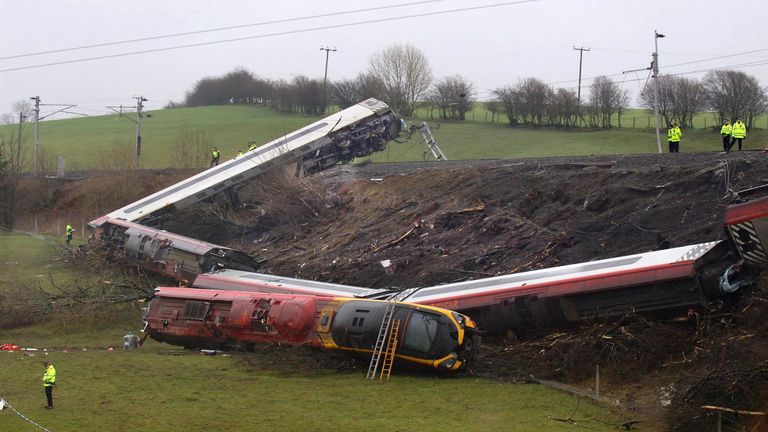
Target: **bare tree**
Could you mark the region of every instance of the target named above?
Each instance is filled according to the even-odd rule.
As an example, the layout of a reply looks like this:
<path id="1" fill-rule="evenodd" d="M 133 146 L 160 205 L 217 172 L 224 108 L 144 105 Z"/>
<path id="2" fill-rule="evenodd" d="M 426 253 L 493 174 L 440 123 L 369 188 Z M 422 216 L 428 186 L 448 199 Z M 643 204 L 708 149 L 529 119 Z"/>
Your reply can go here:
<path id="1" fill-rule="evenodd" d="M 323 85 L 322 81 L 315 79 L 311 79 L 303 75 L 297 75 L 294 79 L 292 83 L 293 90 L 295 94 L 295 99 L 303 114 L 316 115 L 324 113 L 326 108 L 326 103 L 323 90 Z"/>
<path id="2" fill-rule="evenodd" d="M 494 99 L 484 102 L 485 109 L 491 113 L 491 122 L 493 123 L 500 114 L 503 108 L 502 102 L 497 99 Z"/>
<path id="3" fill-rule="evenodd" d="M 395 44 L 373 55 L 369 62 L 370 74 L 378 80 L 383 86 L 384 93 L 383 98 L 392 108 L 404 116 L 409 116 L 413 114 L 418 100 L 424 95 L 431 85 L 433 78 L 431 68 L 427 59 L 423 52 L 413 46 Z"/>
<path id="4" fill-rule="evenodd" d="M 383 87 L 381 83 L 374 77 L 369 74 L 361 73 L 353 80 L 343 80 L 335 82 L 331 86 L 331 92 L 333 100 L 343 108 L 351 106 L 361 101 L 372 97 L 382 99 Z"/>
<path id="5" fill-rule="evenodd" d="M 550 105 L 549 113 L 550 121 L 554 124 L 558 126 L 570 127 L 575 125 L 578 117 L 578 100 L 576 92 L 572 90 L 568 90 L 561 88 L 555 92 Z"/>
<path id="6" fill-rule="evenodd" d="M 627 105 L 629 99 L 627 90 L 622 90 L 618 84 L 612 81 L 606 76 L 598 76 L 593 82 L 590 88 L 589 102 L 592 109 L 592 123 L 596 126 L 607 128 L 612 127 L 612 117 L 614 113 L 618 113 L 621 109 Z"/>
<path id="7" fill-rule="evenodd" d="M 522 118 L 523 123 L 531 124 L 537 126 L 542 126 L 546 124 L 548 111 L 549 106 L 553 98 L 554 92 L 551 87 L 542 81 L 536 78 L 526 78 L 520 80 L 517 85 L 518 101 L 519 105 L 518 109 Z"/>
<path id="8" fill-rule="evenodd" d="M 475 101 L 474 92 L 474 85 L 464 78 L 458 75 L 442 78 L 434 85 L 430 93 L 430 98 L 435 104 L 440 113 L 440 118 L 444 119 L 465 120 L 466 113 L 471 109 Z"/>
<path id="9" fill-rule="evenodd" d="M 519 112 L 520 98 L 517 89 L 509 86 L 493 89 L 493 94 L 497 97 L 504 110 L 509 122 L 510 126 L 516 126 L 519 122 L 518 116 Z"/>
<path id="10" fill-rule="evenodd" d="M 703 86 L 697 80 L 683 77 L 666 75 L 658 77 L 659 95 L 659 113 L 663 118 L 666 125 L 677 122 L 684 126 L 692 127 L 693 117 L 695 113 L 703 109 L 705 104 Z M 641 94 L 640 99 L 642 105 L 652 109 L 654 105 L 654 92 L 647 89 Z"/>
<path id="11" fill-rule="evenodd" d="M 28 100 L 20 100 L 12 104 L 12 113 L 16 115 L 16 119 L 18 120 L 18 114 L 21 113 L 28 119 L 31 118 L 33 111 L 33 104 Z"/>
<path id="12" fill-rule="evenodd" d="M 706 107 L 716 113 L 720 121 L 724 119 L 734 119 L 739 116 L 745 119 L 748 128 L 752 128 L 756 117 L 768 108 L 768 97 L 765 89 L 761 88 L 757 79 L 743 72 L 728 70 L 720 70 L 718 71 L 711 71 L 706 74 L 703 81 Z"/>
<path id="13" fill-rule="evenodd" d="M 11 106 L 11 112 L 0 115 L 0 124 L 16 124 L 19 120 L 19 114 L 21 113 L 23 122 L 29 121 L 32 116 L 33 111 L 33 107 L 32 103 L 27 100 L 21 100 L 14 102 Z"/>

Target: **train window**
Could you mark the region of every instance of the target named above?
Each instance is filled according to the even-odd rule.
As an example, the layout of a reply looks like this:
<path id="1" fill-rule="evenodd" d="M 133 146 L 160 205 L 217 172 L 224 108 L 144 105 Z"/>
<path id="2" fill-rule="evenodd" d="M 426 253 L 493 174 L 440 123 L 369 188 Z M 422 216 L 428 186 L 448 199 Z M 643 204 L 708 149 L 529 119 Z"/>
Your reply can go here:
<path id="1" fill-rule="evenodd" d="M 427 354 L 431 352 L 438 334 L 440 324 L 437 316 L 430 314 L 419 312 L 415 312 L 410 318 L 404 334 L 404 339 L 402 347 L 405 350 L 425 354 Z"/>
<path id="2" fill-rule="evenodd" d="M 188 301 L 184 303 L 184 308 L 180 318 L 186 319 L 203 320 L 207 314 L 209 310 L 210 304 L 206 302 L 196 301 Z"/>
<path id="3" fill-rule="evenodd" d="M 357 313 L 368 313 L 371 311 L 368 309 L 362 309 L 356 308 L 355 311 Z"/>

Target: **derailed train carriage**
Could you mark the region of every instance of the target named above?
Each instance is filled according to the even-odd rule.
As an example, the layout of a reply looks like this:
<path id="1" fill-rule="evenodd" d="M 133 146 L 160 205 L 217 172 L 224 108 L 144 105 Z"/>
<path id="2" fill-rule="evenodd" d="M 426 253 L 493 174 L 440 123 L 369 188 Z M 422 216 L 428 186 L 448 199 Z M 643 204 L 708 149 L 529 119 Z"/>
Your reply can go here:
<path id="1" fill-rule="evenodd" d="M 491 332 L 554 325 L 633 312 L 657 312 L 715 305 L 741 288 L 741 265 L 765 265 L 768 240 L 768 198 L 729 208 L 725 218 L 730 241 L 712 242 L 491 278 L 399 291 L 369 289 L 254 273 L 255 264 L 241 252 L 147 227 L 146 223 L 156 223 L 170 208 L 186 206 L 224 191 L 272 167 L 295 160 L 308 174 L 332 166 L 337 162 L 382 149 L 386 141 L 397 134 L 400 124 L 385 104 L 375 100 L 368 100 L 246 154 L 244 158 L 234 159 L 105 216 L 91 223 L 98 239 L 110 244 L 123 257 L 148 269 L 190 283 L 198 289 L 158 288 L 145 316 L 147 335 L 157 340 L 192 347 L 230 347 L 270 341 L 303 344 L 369 354 L 382 330 L 383 300 L 395 297 L 408 303 L 396 303 L 396 315 L 408 322 L 396 336 L 403 343 L 397 352 L 399 359 L 443 370 L 459 370 L 467 366 L 477 345 L 477 327 Z"/>
<path id="2" fill-rule="evenodd" d="M 381 322 L 381 316 L 373 313 L 363 323 L 352 314 L 338 313 L 335 317 L 336 333 L 323 326 L 323 304 L 366 306 L 387 304 L 373 299 L 387 299 L 396 295 L 407 302 L 398 307 L 412 308 L 427 307 L 459 326 L 464 322 L 464 337 L 456 338 L 445 332 L 457 345 L 451 349 L 452 356 L 445 358 L 445 351 L 434 351 L 429 359 L 405 354 L 400 358 L 410 363 L 431 365 L 437 369 L 456 370 L 466 367 L 477 344 L 477 329 L 494 332 L 556 326 L 591 319 L 612 317 L 631 312 L 664 312 L 714 306 L 738 291 L 744 282 L 739 266 L 750 260 L 752 264 L 764 264 L 764 245 L 768 223 L 768 204 L 767 200 L 733 207 L 726 214 L 726 228 L 733 236 L 731 241 L 716 241 L 589 262 L 457 283 L 410 289 L 406 292 L 365 288 L 228 269 L 199 274 L 193 283 L 194 289 L 175 292 L 173 298 L 177 304 L 171 320 L 161 320 L 158 315 L 170 296 L 160 288 L 151 303 L 146 318 L 148 335 L 154 339 L 181 345 L 219 347 L 270 341 L 305 343 L 330 349 L 370 353 Z M 274 332 L 253 332 L 252 320 L 220 318 L 214 306 L 201 318 L 191 319 L 183 311 L 180 302 L 193 301 L 199 296 L 230 296 L 251 299 L 251 313 L 257 313 L 259 302 L 282 300 L 283 296 L 303 302 L 315 302 L 315 314 L 311 315 L 309 307 L 300 313 L 281 309 L 275 323 L 287 320 L 285 324 L 275 325 Z M 346 339 L 339 336 L 362 325 L 370 326 L 364 331 Z M 301 333 L 292 332 L 291 319 L 303 322 Z M 447 368 L 453 362 L 459 365 L 455 368 Z"/>
<path id="3" fill-rule="evenodd" d="M 200 274 L 226 268 L 248 271 L 255 271 L 259 264 L 249 255 L 234 249 L 194 239 L 143 225 L 105 216 L 97 220 L 96 227 L 93 231 L 93 236 L 107 251 L 114 261 L 128 263 L 157 274 L 177 280 L 182 283 L 189 284 Z"/>
<path id="4" fill-rule="evenodd" d="M 158 341 L 187 347 L 216 349 L 249 348 L 255 344 L 268 342 L 310 345 L 321 348 L 371 355 L 389 302 L 372 300 L 325 296 L 184 288 L 158 287 L 145 313 L 145 334 Z M 471 360 L 479 341 L 475 323 L 469 318 L 456 312 L 433 307 L 398 302 L 394 307 L 391 319 L 401 322 L 394 337 L 399 341 L 395 355 L 399 362 L 446 371 L 464 370 Z"/>

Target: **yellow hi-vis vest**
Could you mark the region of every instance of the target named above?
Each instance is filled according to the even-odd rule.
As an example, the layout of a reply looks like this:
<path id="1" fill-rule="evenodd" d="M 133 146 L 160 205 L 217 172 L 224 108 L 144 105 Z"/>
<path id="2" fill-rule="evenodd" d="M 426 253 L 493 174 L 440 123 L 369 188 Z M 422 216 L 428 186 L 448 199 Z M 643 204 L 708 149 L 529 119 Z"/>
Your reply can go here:
<path id="1" fill-rule="evenodd" d="M 732 129 L 732 134 L 733 138 L 742 138 L 742 139 L 746 137 L 746 127 L 744 123 L 742 122 L 737 122 L 733 124 Z"/>
<path id="2" fill-rule="evenodd" d="M 724 136 L 728 136 L 732 134 L 732 126 L 729 124 L 724 124 L 721 129 L 721 135 Z"/>
<path id="3" fill-rule="evenodd" d="M 51 387 L 55 385 L 56 379 L 56 371 L 53 365 L 48 365 L 44 373 L 43 380 L 45 388 L 46 387 Z"/>
<path id="4" fill-rule="evenodd" d="M 671 142 L 680 142 L 682 135 L 681 131 L 679 127 L 670 127 L 668 130 L 668 141 Z"/>
<path id="5" fill-rule="evenodd" d="M 66 236 L 70 236 L 73 234 L 74 228 L 69 224 L 67 224 L 65 230 L 65 232 Z"/>

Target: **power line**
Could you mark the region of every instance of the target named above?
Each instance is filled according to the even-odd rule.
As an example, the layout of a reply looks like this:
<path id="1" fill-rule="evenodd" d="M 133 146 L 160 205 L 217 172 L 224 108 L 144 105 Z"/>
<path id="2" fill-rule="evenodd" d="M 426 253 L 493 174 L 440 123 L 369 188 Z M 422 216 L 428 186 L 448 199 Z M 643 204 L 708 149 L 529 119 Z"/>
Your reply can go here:
<path id="1" fill-rule="evenodd" d="M 392 17 L 361 21 L 295 30 L 271 33 L 260 35 L 250 36 L 198 43 L 151 49 L 116 54 L 99 56 L 87 58 L 70 60 L 18 67 L 12 68 L 0 69 L 0 72 L 6 72 L 82 62 L 142 54 L 174 50 L 240 41 L 316 31 L 370 24 L 386 22 L 437 15 L 441 15 L 506 6 L 537 2 L 542 0 L 518 0 L 487 5 L 453 9 Z"/>
<path id="2" fill-rule="evenodd" d="M 186 32 L 154 36 L 118 41 L 79 46 L 36 52 L 0 57 L 1 60 L 64 52 L 109 46 L 119 45 L 146 41 L 185 36 L 230 30 L 275 24 L 291 22 L 351 14 L 404 7 L 433 3 L 442 2 L 447 0 L 425 0 L 421 1 L 353 10 L 290 18 L 241 25 L 222 27 Z"/>
<path id="3" fill-rule="evenodd" d="M 721 56 L 713 57 L 705 59 L 694 61 L 675 64 L 670 65 L 666 65 L 666 67 L 673 67 L 690 64 L 709 61 L 714 60 L 725 58 L 733 57 L 761 52 L 768 51 L 768 47 L 764 49 L 753 50 L 742 52 Z M 552 85 L 564 83 L 576 82 L 578 80 L 562 80 L 564 81 L 550 82 L 546 84 Z M 623 73 L 615 73 L 617 74 L 603 75 L 601 76 L 609 77 L 619 76 Z M 597 76 L 592 76 L 594 77 L 582 78 L 584 80 L 591 80 L 597 78 Z M 711 70 L 723 68 L 728 66 L 717 67 Z"/>
<path id="4" fill-rule="evenodd" d="M 734 57 L 749 54 L 768 51 L 768 47 L 764 49 L 761 49 L 732 54 L 715 57 L 699 60 L 680 63 L 665 66 L 667 67 L 673 67 L 691 64 L 705 62 L 720 59 Z"/>

